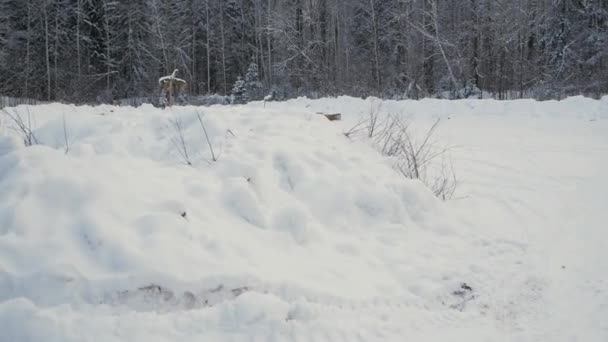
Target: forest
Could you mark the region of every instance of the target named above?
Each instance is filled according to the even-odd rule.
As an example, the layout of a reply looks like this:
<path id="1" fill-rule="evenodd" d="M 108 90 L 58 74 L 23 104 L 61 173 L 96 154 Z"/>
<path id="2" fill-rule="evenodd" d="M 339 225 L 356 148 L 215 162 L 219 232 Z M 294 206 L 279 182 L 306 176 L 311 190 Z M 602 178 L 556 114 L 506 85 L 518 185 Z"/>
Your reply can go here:
<path id="1" fill-rule="evenodd" d="M 179 76 L 188 82 L 187 94 L 194 97 L 213 94 L 230 95 L 235 86 L 252 67 L 261 90 L 247 100 L 256 100 L 271 92 L 275 98 L 310 97 L 345 95 L 405 99 L 432 97 L 456 99 L 468 97 L 506 99 L 521 98 L 558 99 L 572 95 L 600 96 L 608 93 L 608 0 L 118 0 L 0 0 L 0 96 L 78 103 L 107 102 L 128 98 L 152 98 L 159 93 L 158 78 L 179 70 Z"/>

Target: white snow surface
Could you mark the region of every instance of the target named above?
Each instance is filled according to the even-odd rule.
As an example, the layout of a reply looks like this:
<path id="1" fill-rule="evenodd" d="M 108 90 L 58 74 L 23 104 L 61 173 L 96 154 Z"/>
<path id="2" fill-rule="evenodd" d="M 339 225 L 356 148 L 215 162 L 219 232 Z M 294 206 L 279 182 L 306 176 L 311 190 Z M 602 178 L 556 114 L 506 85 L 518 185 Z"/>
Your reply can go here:
<path id="1" fill-rule="evenodd" d="M 387 101 L 342 97 L 316 100 L 302 99 L 240 106 L 180 107 L 163 110 L 150 107 L 83 107 L 55 104 L 7 109 L 30 117 L 39 145 L 26 147 L 10 119 L 0 118 L 0 341 L 575 341 L 608 341 L 608 96 L 599 101 L 577 97 L 558 102 L 470 100 Z M 343 134 L 372 109 L 406 117 L 413 129 L 423 132 L 437 118 L 442 118 L 437 140 L 453 147 L 449 150 L 460 184 L 453 200 L 441 203 L 421 182 L 403 179 L 366 139 L 349 139 Z M 214 163 L 197 115 L 201 115 L 218 160 Z M 342 122 L 330 122 L 316 112 L 342 113 Z M 184 160 L 177 121 L 192 165 Z"/>

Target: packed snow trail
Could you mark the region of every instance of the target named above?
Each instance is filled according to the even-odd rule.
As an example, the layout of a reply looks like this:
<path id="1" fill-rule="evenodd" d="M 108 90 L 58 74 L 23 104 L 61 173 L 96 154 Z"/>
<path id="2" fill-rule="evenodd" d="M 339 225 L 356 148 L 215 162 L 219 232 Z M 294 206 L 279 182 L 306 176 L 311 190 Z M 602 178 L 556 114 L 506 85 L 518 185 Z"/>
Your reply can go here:
<path id="1" fill-rule="evenodd" d="M 454 167 L 462 183 L 454 200 L 442 204 L 418 182 L 403 180 L 367 142 L 349 140 L 341 133 L 379 102 L 340 98 L 272 103 L 230 107 L 156 109 L 51 105 L 31 107 L 36 135 L 42 145 L 25 148 L 4 117 L 0 133 L 0 341 L 294 341 L 549 341 L 605 341 L 608 337 L 607 257 L 606 206 L 608 164 L 608 99 L 598 101 L 576 98 L 561 102 L 431 101 L 382 102 L 379 110 L 410 117 L 413 127 L 425 128 L 437 117 L 445 118 L 440 130 L 441 141 L 450 145 Z M 196 113 L 200 112 L 220 160 L 213 163 Z M 344 122 L 328 123 L 317 111 L 342 112 Z M 63 116 L 70 146 L 66 155 Z"/>
<path id="2" fill-rule="evenodd" d="M 456 116 L 447 123 L 444 131 L 452 143 L 464 147 L 454 151 L 455 166 L 465 177 L 462 188 L 464 199 L 450 204 L 461 211 L 472 210 L 478 214 L 473 217 L 495 236 L 504 236 L 504 240 L 520 244 L 523 250 L 521 263 L 512 275 L 505 278 L 501 291 L 511 294 L 504 299 L 504 321 L 517 325 L 519 338 L 537 335 L 539 340 L 596 341 L 605 340 L 608 335 L 608 321 L 602 318 L 608 314 L 608 264 L 606 256 L 607 229 L 608 185 L 605 176 L 608 172 L 608 127 L 604 121 L 569 118 L 531 118 L 519 120 L 486 118 L 460 118 Z M 517 306 L 528 306 L 536 301 L 543 302 L 542 307 L 531 306 L 518 314 Z M 461 134 L 472 127 L 482 133 Z M 535 289 L 528 295 L 522 296 L 527 287 Z"/>
<path id="3" fill-rule="evenodd" d="M 300 99 L 291 101 L 287 106 L 297 105 L 317 111 L 356 113 L 355 118 L 365 118 L 371 110 L 401 115 L 410 119 L 414 127 L 424 132 L 436 118 L 442 118 L 439 141 L 452 147 L 450 152 L 460 183 L 455 200 L 447 203 L 457 217 L 465 217 L 473 231 L 489 249 L 483 257 L 505 258 L 488 271 L 494 279 L 492 294 L 497 326 L 504 334 L 504 340 L 573 341 L 603 341 L 608 339 L 608 269 L 607 245 L 608 239 L 608 124 L 608 97 L 595 101 L 578 97 L 560 101 L 539 102 L 528 100 L 500 102 L 494 101 L 442 101 L 432 100 L 399 102 L 342 98 L 312 101 Z M 344 125 L 350 127 L 357 121 L 352 120 Z"/>

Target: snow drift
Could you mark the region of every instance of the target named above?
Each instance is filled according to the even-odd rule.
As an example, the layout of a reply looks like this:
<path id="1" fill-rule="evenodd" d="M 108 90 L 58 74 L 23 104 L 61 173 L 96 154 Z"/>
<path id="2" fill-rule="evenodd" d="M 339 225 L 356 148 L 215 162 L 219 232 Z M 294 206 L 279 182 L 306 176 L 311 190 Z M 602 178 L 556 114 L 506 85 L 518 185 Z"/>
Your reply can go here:
<path id="1" fill-rule="evenodd" d="M 375 102 L 342 98 L 313 101 L 301 99 L 290 102 L 227 107 L 158 109 L 151 107 L 79 107 L 55 104 L 7 109 L 27 117 L 39 144 L 26 148 L 12 121 L 3 116 L 0 147 L 0 341 L 60 341 L 293 340 L 400 341 L 406 336 L 420 340 L 489 339 L 507 331 L 527 340 L 545 336 L 545 330 L 531 332 L 518 324 L 542 321 L 541 307 L 550 301 L 543 294 L 551 281 L 529 269 L 516 277 L 520 289 L 498 294 L 505 278 L 522 270 L 516 262 L 538 263 L 536 256 L 525 259 L 529 242 L 503 238 L 499 230 L 485 227 L 465 207 L 440 202 L 420 182 L 403 179 L 366 141 L 351 141 L 341 133 Z M 588 111 L 577 122 L 606 119 L 606 101 L 575 99 L 559 104 L 465 101 L 383 102 L 383 110 L 400 110 L 406 116 L 424 111 L 431 117 L 465 112 L 468 118 L 487 112 L 509 114 L 525 108 L 532 116 L 565 117 L 569 105 L 600 109 Z M 344 123 L 331 123 L 314 112 L 328 109 L 340 111 L 347 117 Z M 602 337 L 606 331 L 591 324 L 590 338 Z M 213 162 L 210 147 L 220 158 Z M 209 136 L 208 144 L 199 116 Z"/>

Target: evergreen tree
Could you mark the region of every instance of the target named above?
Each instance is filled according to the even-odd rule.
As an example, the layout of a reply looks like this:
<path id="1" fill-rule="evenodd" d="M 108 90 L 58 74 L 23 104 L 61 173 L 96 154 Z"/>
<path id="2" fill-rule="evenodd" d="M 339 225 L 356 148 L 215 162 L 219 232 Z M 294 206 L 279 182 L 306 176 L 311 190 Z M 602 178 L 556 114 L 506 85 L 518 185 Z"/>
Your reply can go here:
<path id="1" fill-rule="evenodd" d="M 600 96 L 608 92 L 608 0 L 283 0 L 0 0 L 0 95 L 79 102 L 107 101 L 128 97 L 152 97 L 158 89 L 155 80 L 177 68 L 188 82 L 190 94 L 231 94 L 231 86 L 246 69 L 244 92 L 236 91 L 237 101 L 261 100 L 264 90 L 274 89 L 284 97 L 346 95 L 420 98 L 442 96 L 492 96 L 498 99 L 520 97 L 553 98 L 579 94 Z"/>
<path id="2" fill-rule="evenodd" d="M 249 66 L 248 70 L 245 76 L 245 90 L 246 88 L 245 97 L 245 101 L 249 102 L 250 101 L 257 101 L 263 98 L 262 88 L 262 84 L 259 80 L 258 65 L 253 61 Z"/>
<path id="3" fill-rule="evenodd" d="M 232 89 L 231 96 L 232 94 L 232 103 L 235 104 L 242 104 L 246 103 L 246 85 L 244 80 L 239 76 L 233 86 Z"/>

